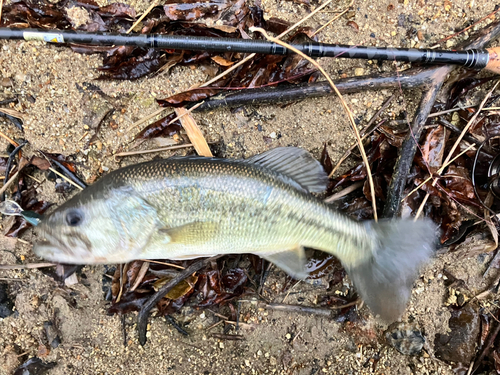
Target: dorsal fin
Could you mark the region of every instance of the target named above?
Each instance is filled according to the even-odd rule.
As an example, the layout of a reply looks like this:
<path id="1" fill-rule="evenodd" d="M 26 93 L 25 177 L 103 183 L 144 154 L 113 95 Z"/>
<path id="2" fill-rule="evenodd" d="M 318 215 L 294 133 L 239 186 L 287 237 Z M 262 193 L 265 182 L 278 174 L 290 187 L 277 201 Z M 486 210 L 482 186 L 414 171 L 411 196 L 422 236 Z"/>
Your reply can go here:
<path id="1" fill-rule="evenodd" d="M 328 176 L 321 165 L 310 153 L 303 149 L 295 147 L 279 147 L 257 155 L 245 160 L 247 162 L 257 164 L 282 174 L 290 178 L 307 191 L 317 193 L 322 192 L 327 188 L 328 182 Z"/>

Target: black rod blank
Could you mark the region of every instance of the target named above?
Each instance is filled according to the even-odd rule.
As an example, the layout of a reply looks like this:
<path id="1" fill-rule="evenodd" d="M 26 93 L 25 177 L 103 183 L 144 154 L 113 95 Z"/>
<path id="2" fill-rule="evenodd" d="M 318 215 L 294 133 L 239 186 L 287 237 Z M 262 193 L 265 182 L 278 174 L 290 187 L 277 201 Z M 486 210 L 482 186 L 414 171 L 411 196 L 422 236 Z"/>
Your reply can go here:
<path id="1" fill-rule="evenodd" d="M 142 47 L 200 51 L 254 53 L 284 55 L 292 52 L 278 44 L 263 40 L 254 40 L 231 38 L 219 38 L 155 34 L 120 34 L 105 32 L 98 32 L 92 33 L 68 30 L 67 31 L 53 30 L 0 28 L 0 39 L 17 40 L 38 40 L 53 43 L 72 43 L 94 45 L 131 45 Z M 486 67 L 490 58 L 489 51 L 475 49 L 460 51 L 374 47 L 352 46 L 311 42 L 303 44 L 290 44 L 294 47 L 310 57 L 331 57 L 412 62 L 420 62 L 428 64 L 452 64 L 477 69 L 482 69 Z"/>

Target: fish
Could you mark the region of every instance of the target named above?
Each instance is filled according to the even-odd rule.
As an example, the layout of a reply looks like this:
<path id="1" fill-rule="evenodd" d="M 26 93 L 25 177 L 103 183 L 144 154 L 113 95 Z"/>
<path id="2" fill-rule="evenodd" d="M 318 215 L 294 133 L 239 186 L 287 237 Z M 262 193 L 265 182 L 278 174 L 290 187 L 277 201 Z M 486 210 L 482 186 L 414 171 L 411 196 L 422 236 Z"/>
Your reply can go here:
<path id="1" fill-rule="evenodd" d="M 278 147 L 246 159 L 236 160 L 195 156 L 171 157 L 128 166 L 112 171 L 67 201 L 43 219 L 35 229 L 38 240 L 33 249 L 35 254 L 49 261 L 70 264 L 99 264 L 124 263 L 139 259 L 190 259 L 225 254 L 255 254 L 271 262 L 294 278 L 306 279 L 304 247 L 311 248 L 332 254 L 340 260 L 360 296 L 375 315 L 388 322 L 398 319 L 405 310 L 415 280 L 421 267 L 432 258 L 437 233 L 435 226 L 428 218 L 416 221 L 404 219 L 357 222 L 320 200 L 317 194 L 325 191 L 329 180 L 321 164 L 306 150 L 296 147 Z"/>

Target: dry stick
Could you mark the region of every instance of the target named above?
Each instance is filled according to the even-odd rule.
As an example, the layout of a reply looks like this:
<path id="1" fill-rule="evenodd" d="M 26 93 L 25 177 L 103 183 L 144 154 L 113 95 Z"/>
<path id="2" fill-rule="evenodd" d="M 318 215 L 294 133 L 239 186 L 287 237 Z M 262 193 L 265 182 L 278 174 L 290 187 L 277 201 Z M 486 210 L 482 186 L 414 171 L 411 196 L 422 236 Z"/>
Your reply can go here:
<path id="1" fill-rule="evenodd" d="M 394 94 L 386 100 L 378 111 L 374 114 L 361 134 L 363 136 L 362 140 L 363 140 L 377 129 L 381 124 L 381 123 L 372 129 L 369 128 L 386 108 L 387 108 L 394 99 L 396 94 Z M 355 143 L 348 148 L 332 170 L 330 174 L 329 173 L 329 178 L 331 178 L 341 165 L 347 158 L 357 145 Z"/>
<path id="2" fill-rule="evenodd" d="M 314 36 L 320 32 L 325 28 L 327 27 L 337 19 L 347 12 L 352 6 L 354 4 L 354 0 L 352 0 L 350 4 L 348 5 L 346 9 L 339 14 L 334 17 L 330 20 L 328 22 L 313 33 L 312 36 Z"/>
<path id="3" fill-rule="evenodd" d="M 158 264 L 169 266 L 183 270 L 186 268 L 175 264 L 163 262 L 152 260 L 138 259 L 144 262 L 146 262 Z"/>
<path id="4" fill-rule="evenodd" d="M 453 124 L 448 121 L 443 117 L 440 117 L 438 121 L 439 123 L 447 128 L 453 132 L 457 134 L 461 134 L 462 130 Z M 465 134 L 463 138 L 466 142 L 473 144 L 477 146 L 481 146 L 482 142 L 477 139 L 469 134 Z"/>
<path id="5" fill-rule="evenodd" d="M 10 138 L 2 132 L 0 130 L 0 136 L 4 138 L 15 147 L 18 147 L 19 145 L 20 144 L 16 142 Z"/>
<path id="6" fill-rule="evenodd" d="M 201 111 L 212 110 L 224 107 L 237 107 L 245 105 L 257 105 L 282 104 L 306 99 L 326 96 L 335 93 L 327 81 L 322 81 L 311 84 L 307 83 L 288 85 L 281 85 L 277 87 L 263 87 L 250 89 L 232 90 L 228 92 L 222 92 L 206 100 L 196 111 Z M 430 85 L 433 79 L 433 74 L 434 68 L 424 68 L 420 67 L 406 70 L 402 76 L 392 73 L 383 73 L 376 76 L 372 75 L 339 79 L 334 82 L 338 90 L 344 94 L 370 90 L 392 89 L 394 88 L 411 89 Z"/>
<path id="7" fill-rule="evenodd" d="M 0 270 L 5 270 L 24 269 L 34 269 L 52 267 L 57 265 L 54 263 L 29 263 L 31 264 L 19 265 L 0 265 Z"/>
<path id="8" fill-rule="evenodd" d="M 15 180 L 18 176 L 19 175 L 19 171 L 18 171 L 7 181 L 6 181 L 0 190 L 0 197 L 8 188 Z"/>
<path id="9" fill-rule="evenodd" d="M 372 198 L 372 205 L 374 212 L 374 220 L 377 221 L 378 219 L 376 204 L 374 185 L 370 167 L 368 161 L 362 142 L 359 132 L 357 128 L 351 111 L 341 94 L 327 73 L 317 62 L 292 46 L 268 35 L 266 31 L 261 28 L 252 27 L 251 31 L 259 31 L 267 39 L 291 50 L 310 62 L 312 64 L 322 73 L 338 96 L 347 114 L 353 131 L 356 137 L 362 158 L 366 168 L 370 187 L 370 191 Z"/>
<path id="10" fill-rule="evenodd" d="M 387 199 L 384 208 L 383 217 L 390 218 L 397 216 L 400 210 L 401 200 L 407 180 L 407 176 L 411 167 L 418 145 L 419 140 L 422 133 L 428 116 L 434 104 L 437 95 L 447 75 L 453 68 L 449 66 L 444 66 L 436 69 L 436 78 L 433 85 L 423 94 L 411 127 L 403 144 L 394 169 L 392 179 L 387 194 Z"/>
<path id="11" fill-rule="evenodd" d="M 449 152 L 448 155 L 442 165 L 448 165 L 455 151 L 459 145 L 463 138 L 470 128 L 474 123 L 485 104 L 495 89 L 496 89 L 500 82 L 500 79 L 494 86 L 487 94 L 481 103 L 478 110 L 468 122 L 457 139 L 452 148 Z M 417 220 L 421 213 L 430 195 L 428 191 L 420 205 L 418 210 L 415 216 L 415 220 Z M 432 186 L 436 186 L 439 178 L 435 177 Z M 438 174 L 441 174 L 444 169 L 443 167 Z"/>
<path id="12" fill-rule="evenodd" d="M 257 54 L 253 53 L 245 58 L 239 62 L 235 64 L 223 72 L 212 79 L 199 86 L 200 87 L 205 87 L 217 81 L 225 76 L 232 71 L 236 69 L 245 63 L 253 58 Z M 316 9 L 307 16 L 302 19 L 298 22 L 288 28 L 276 38 L 282 37 L 313 16 L 332 2 L 334 0 L 328 0 L 328 1 Z"/>
<path id="13" fill-rule="evenodd" d="M 134 123 L 128 128 L 127 128 L 125 132 L 127 133 L 148 120 L 155 117 L 161 113 L 167 110 L 167 108 L 161 108 L 151 114 L 144 117 Z"/>
<path id="14" fill-rule="evenodd" d="M 384 208 L 384 212 L 383 216 L 389 218 L 397 216 L 400 209 L 408 174 L 414 158 L 417 148 L 419 139 L 428 116 L 433 106 L 437 94 L 448 74 L 456 68 L 448 65 L 434 68 L 428 71 L 432 79 L 430 87 L 423 95 L 412 124 L 409 134 L 402 145 L 400 154 L 395 165 L 392 180 L 387 193 L 387 200 Z M 482 48 L 485 44 L 494 39 L 500 34 L 500 23 L 495 23 L 489 27 L 481 30 L 478 37 L 467 46 L 468 49 L 473 48 Z"/>
<path id="15" fill-rule="evenodd" d="M 161 148 L 147 150 L 133 151 L 119 153 L 114 156 L 116 157 L 120 157 L 136 155 L 143 154 L 159 152 L 177 149 L 180 149 L 189 147 L 193 147 L 193 144 L 181 144 L 183 145 L 178 145 Z"/>
<path id="16" fill-rule="evenodd" d="M 347 307 L 353 306 L 359 303 L 359 300 L 355 300 L 357 301 L 350 302 L 344 305 L 336 306 L 329 309 L 323 308 L 303 306 L 301 305 L 276 304 L 263 304 L 262 307 L 272 310 L 292 312 L 305 313 L 313 314 L 322 316 L 331 317 L 335 311 Z"/>
<path id="17" fill-rule="evenodd" d="M 458 110 L 472 108 L 478 106 L 476 105 L 471 105 L 469 106 L 461 107 L 457 107 L 450 109 L 437 112 L 429 114 L 428 118 L 436 117 L 453 112 L 460 111 Z"/>
<path id="18" fill-rule="evenodd" d="M 147 340 L 146 335 L 146 331 L 149 312 L 161 299 L 180 282 L 187 278 L 214 260 L 221 256 L 216 256 L 209 258 L 203 258 L 193 263 L 175 277 L 169 281 L 156 292 L 142 307 L 138 315 L 138 322 L 137 326 L 139 335 L 139 342 L 143 347 Z"/>
<path id="19" fill-rule="evenodd" d="M 159 0 L 155 0 L 150 6 L 139 18 L 130 28 L 126 33 L 129 34 L 151 11 L 155 6 L 159 5 Z"/>
<path id="20" fill-rule="evenodd" d="M 53 168 L 51 167 L 49 167 L 50 172 L 51 171 L 65 180 L 71 184 L 76 187 L 80 190 L 83 191 L 84 189 L 73 181 L 64 175 Z"/>
<path id="21" fill-rule="evenodd" d="M 325 203 L 330 203 L 343 197 L 358 189 L 364 185 L 364 181 L 358 181 L 353 184 L 342 190 L 332 195 L 324 200 Z"/>

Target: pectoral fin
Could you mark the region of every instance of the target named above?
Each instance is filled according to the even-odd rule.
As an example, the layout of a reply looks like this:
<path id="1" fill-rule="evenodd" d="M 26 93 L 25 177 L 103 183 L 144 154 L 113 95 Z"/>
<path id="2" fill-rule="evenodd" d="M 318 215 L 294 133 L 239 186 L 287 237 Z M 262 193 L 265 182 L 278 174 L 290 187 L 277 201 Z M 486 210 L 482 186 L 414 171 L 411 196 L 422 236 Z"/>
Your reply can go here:
<path id="1" fill-rule="evenodd" d="M 176 243 L 188 245 L 193 245 L 202 244 L 213 239 L 217 236 L 219 229 L 218 223 L 205 221 L 198 221 L 186 224 L 177 227 L 165 228 L 160 229 L 160 233 L 165 236 L 164 243 Z"/>
<path id="2" fill-rule="evenodd" d="M 139 251 L 147 246 L 157 227 L 158 219 L 156 209 L 146 201 L 129 186 L 109 191 L 105 201 L 110 213 L 110 217 L 120 237 L 120 242 L 119 246 L 122 250 L 135 251 Z"/>
<path id="3" fill-rule="evenodd" d="M 308 275 L 305 269 L 305 255 L 303 247 L 300 245 L 293 249 L 275 253 L 261 254 L 257 254 L 265 259 L 274 264 L 296 279 L 305 279 Z"/>

